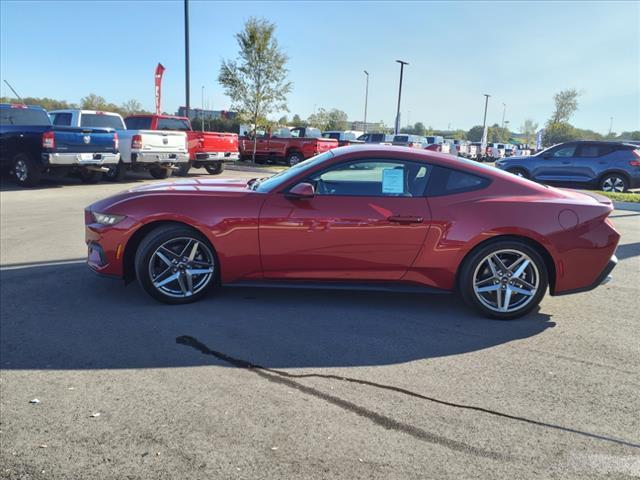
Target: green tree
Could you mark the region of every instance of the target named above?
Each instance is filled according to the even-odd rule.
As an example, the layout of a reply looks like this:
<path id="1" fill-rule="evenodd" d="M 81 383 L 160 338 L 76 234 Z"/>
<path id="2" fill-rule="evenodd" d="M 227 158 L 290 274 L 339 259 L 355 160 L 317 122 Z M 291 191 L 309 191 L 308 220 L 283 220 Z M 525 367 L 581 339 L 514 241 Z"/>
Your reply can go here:
<path id="1" fill-rule="evenodd" d="M 328 112 L 323 108 L 319 108 L 316 112 L 312 113 L 307 119 L 307 124 L 310 126 L 315 127 L 321 130 L 327 130 L 327 125 L 329 120 L 328 117 Z"/>
<path id="2" fill-rule="evenodd" d="M 291 125 L 298 127 L 303 127 L 307 126 L 307 122 L 303 120 L 302 119 L 298 114 L 294 114 L 291 121 Z"/>
<path id="3" fill-rule="evenodd" d="M 542 141 L 543 147 L 548 147 L 560 143 L 576 139 L 577 133 L 575 128 L 567 122 L 560 123 L 553 123 L 546 126 L 543 133 Z"/>
<path id="4" fill-rule="evenodd" d="M 623 140 L 640 141 L 640 130 L 635 130 L 637 131 L 629 131 L 623 132 L 619 135 L 618 139 Z"/>
<path id="5" fill-rule="evenodd" d="M 348 126 L 348 118 L 347 114 L 343 111 L 334 108 L 327 113 L 327 121 L 326 130 L 346 130 Z"/>
<path id="6" fill-rule="evenodd" d="M 483 132 L 483 126 L 479 125 L 477 125 L 473 127 L 467 132 L 467 140 L 471 141 L 472 142 L 479 142 L 482 140 Z"/>
<path id="7" fill-rule="evenodd" d="M 568 123 L 569 119 L 578 108 L 578 98 L 580 94 L 576 89 L 569 89 L 558 92 L 554 96 L 554 101 L 555 107 L 551 117 L 548 123 L 549 125 L 559 123 Z"/>
<path id="8" fill-rule="evenodd" d="M 422 136 L 426 135 L 426 128 L 422 122 L 416 122 L 413 127 L 413 134 L 418 135 Z"/>
<path id="9" fill-rule="evenodd" d="M 140 102 L 134 99 L 130 99 L 122 104 L 120 108 L 122 112 L 125 116 L 137 114 L 142 113 L 150 113 L 144 110 Z"/>
<path id="10" fill-rule="evenodd" d="M 287 115 L 283 115 L 278 121 L 277 123 L 284 126 L 288 125 L 289 122 L 288 119 Z"/>
<path id="11" fill-rule="evenodd" d="M 287 104 L 287 96 L 292 88 L 292 83 L 287 80 L 288 69 L 286 67 L 288 57 L 279 47 L 275 34 L 275 24 L 271 23 L 264 19 L 252 17 L 245 24 L 244 29 L 235 36 L 239 47 L 238 58 L 234 60 L 223 60 L 218 76 L 218 80 L 231 100 L 233 108 L 257 127 L 260 118 L 265 117 L 274 111 L 288 111 Z M 252 159 L 255 161 L 255 142 Z"/>
<path id="12" fill-rule="evenodd" d="M 529 144 L 533 144 L 535 140 L 535 136 L 538 128 L 538 124 L 531 119 L 525 119 L 524 123 L 520 126 L 520 131 L 524 136 L 525 142 L 523 143 Z"/>

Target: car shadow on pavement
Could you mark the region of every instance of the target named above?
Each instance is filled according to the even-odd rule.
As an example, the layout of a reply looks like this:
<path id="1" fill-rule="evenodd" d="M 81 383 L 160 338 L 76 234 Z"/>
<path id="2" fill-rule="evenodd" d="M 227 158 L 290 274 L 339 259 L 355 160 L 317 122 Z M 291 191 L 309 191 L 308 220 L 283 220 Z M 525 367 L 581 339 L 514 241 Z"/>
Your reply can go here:
<path id="1" fill-rule="evenodd" d="M 314 368 L 386 365 L 478 351 L 536 335 L 555 325 L 547 314 L 533 313 L 522 319 L 510 322 L 488 320 L 467 309 L 456 295 L 442 295 L 244 288 L 223 287 L 198 303 L 180 306 L 162 305 L 148 297 L 136 283 L 126 287 L 119 281 L 99 278 L 79 264 L 30 266 L 0 271 L 0 369 L 94 369 L 163 368 L 208 365 L 232 366 L 214 357 L 205 355 L 176 341 L 187 336 L 224 355 L 272 368 Z"/>

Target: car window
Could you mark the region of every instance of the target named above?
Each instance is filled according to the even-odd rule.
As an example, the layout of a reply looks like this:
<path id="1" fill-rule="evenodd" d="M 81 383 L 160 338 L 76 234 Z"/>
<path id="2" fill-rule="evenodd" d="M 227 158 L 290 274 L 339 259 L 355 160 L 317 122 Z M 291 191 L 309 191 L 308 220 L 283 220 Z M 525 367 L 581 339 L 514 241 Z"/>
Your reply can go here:
<path id="1" fill-rule="evenodd" d="M 338 132 L 325 132 L 323 133 L 322 134 L 322 138 L 326 138 L 340 140 L 340 133 Z"/>
<path id="2" fill-rule="evenodd" d="M 63 112 L 65 113 L 60 113 L 50 114 L 53 116 L 52 121 L 53 125 L 66 126 L 71 126 L 72 114 L 67 112 Z"/>
<path id="3" fill-rule="evenodd" d="M 439 196 L 466 192 L 481 189 L 488 185 L 489 181 L 485 178 L 474 174 L 444 167 L 438 166 L 433 168 L 427 191 L 427 196 Z"/>
<path id="4" fill-rule="evenodd" d="M 45 110 L 33 108 L 25 108 L 21 106 L 16 107 L 10 106 L 12 107 L 4 107 L 0 109 L 0 125 L 22 125 L 26 126 L 45 125 L 51 125 L 51 121 Z"/>
<path id="5" fill-rule="evenodd" d="M 598 157 L 602 155 L 600 150 L 600 146 L 596 145 L 580 145 L 577 150 L 576 156 L 581 157 Z"/>
<path id="6" fill-rule="evenodd" d="M 151 117 L 132 117 L 125 119 L 125 122 L 127 129 L 134 130 L 149 130 L 151 127 Z"/>
<path id="7" fill-rule="evenodd" d="M 355 196 L 395 196 L 414 197 L 423 196 L 428 178 L 428 165 L 418 163 L 395 160 L 381 160 L 377 160 L 349 162 L 337 165 L 314 175 L 307 180 L 315 186 L 316 195 Z"/>
<path id="8" fill-rule="evenodd" d="M 553 152 L 552 155 L 553 157 L 558 158 L 573 157 L 575 153 L 576 147 L 575 143 L 574 145 L 569 145 L 562 147 L 561 147 Z"/>
<path id="9" fill-rule="evenodd" d="M 115 115 L 93 114 L 81 113 L 81 119 L 80 126 L 85 127 L 93 127 L 119 129 L 123 129 L 124 126 L 120 117 Z M 69 115 L 69 122 L 65 124 L 70 125 L 71 119 L 70 114 L 65 114 Z M 56 114 L 59 115 L 64 115 L 64 114 Z"/>
<path id="10" fill-rule="evenodd" d="M 189 123 L 186 119 L 172 118 L 159 118 L 157 124 L 157 129 L 160 130 L 185 131 L 190 131 L 190 127 Z"/>

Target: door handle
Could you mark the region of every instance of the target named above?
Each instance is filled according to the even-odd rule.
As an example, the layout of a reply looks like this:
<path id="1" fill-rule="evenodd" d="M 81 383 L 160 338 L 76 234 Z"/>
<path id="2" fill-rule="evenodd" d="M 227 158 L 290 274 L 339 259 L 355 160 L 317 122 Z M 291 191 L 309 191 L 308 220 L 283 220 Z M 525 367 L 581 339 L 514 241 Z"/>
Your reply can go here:
<path id="1" fill-rule="evenodd" d="M 416 216 L 400 215 L 392 215 L 387 218 L 388 221 L 395 223 L 406 224 L 419 223 L 423 223 L 423 217 Z"/>

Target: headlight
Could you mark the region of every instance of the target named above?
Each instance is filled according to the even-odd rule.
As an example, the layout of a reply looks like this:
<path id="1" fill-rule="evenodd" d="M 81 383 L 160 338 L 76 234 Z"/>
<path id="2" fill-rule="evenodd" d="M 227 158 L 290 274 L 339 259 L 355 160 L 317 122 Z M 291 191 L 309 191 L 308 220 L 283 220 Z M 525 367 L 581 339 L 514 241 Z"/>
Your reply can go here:
<path id="1" fill-rule="evenodd" d="M 114 225 L 122 221 L 126 217 L 122 215 L 104 214 L 96 212 L 92 212 L 95 222 L 104 225 Z"/>

